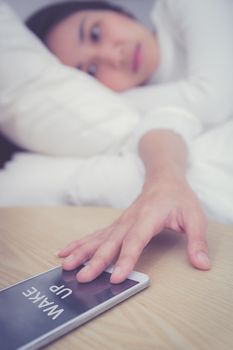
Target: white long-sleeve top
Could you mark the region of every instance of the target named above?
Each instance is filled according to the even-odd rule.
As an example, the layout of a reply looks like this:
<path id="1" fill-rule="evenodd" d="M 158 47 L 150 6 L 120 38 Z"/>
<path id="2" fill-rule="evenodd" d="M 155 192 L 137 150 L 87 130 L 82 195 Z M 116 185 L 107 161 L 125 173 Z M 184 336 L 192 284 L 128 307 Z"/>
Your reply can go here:
<path id="1" fill-rule="evenodd" d="M 136 106 L 143 116 L 135 131 L 138 138 L 148 130 L 155 128 L 167 128 L 178 132 L 187 140 L 191 140 L 206 128 L 217 125 L 233 115 L 233 0 L 158 0 L 151 15 L 158 38 L 160 51 L 160 65 L 148 85 L 140 88 L 134 89 L 124 94 L 127 99 Z"/>

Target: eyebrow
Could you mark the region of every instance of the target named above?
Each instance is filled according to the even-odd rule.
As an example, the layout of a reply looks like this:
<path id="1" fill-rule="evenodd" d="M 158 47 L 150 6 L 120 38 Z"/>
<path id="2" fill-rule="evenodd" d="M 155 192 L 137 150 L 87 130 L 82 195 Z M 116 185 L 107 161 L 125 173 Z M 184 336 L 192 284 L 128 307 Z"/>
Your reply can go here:
<path id="1" fill-rule="evenodd" d="M 84 17 L 81 22 L 80 24 L 79 31 L 79 36 L 80 42 L 83 42 L 85 39 L 85 23 L 86 17 Z"/>

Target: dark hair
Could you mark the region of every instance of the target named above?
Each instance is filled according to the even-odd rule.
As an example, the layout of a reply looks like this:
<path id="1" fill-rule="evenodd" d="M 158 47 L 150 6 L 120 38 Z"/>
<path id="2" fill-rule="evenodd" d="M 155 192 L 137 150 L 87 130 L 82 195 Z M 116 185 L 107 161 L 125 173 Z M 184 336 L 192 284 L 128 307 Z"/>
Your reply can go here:
<path id="1" fill-rule="evenodd" d="M 108 10 L 117 12 L 131 18 L 135 17 L 120 7 L 103 1 L 69 1 L 67 2 L 57 3 L 43 8 L 28 18 L 25 23 L 28 28 L 39 38 L 44 42 L 50 30 L 57 24 L 64 19 L 76 12 L 84 10 Z"/>

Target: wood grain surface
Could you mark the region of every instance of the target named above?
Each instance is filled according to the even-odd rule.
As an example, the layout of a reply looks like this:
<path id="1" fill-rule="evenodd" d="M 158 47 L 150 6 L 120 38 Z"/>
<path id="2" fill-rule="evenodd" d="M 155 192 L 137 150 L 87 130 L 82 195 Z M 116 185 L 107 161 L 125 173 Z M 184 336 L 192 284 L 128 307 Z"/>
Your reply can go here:
<path id="1" fill-rule="evenodd" d="M 46 349 L 67 350 L 73 349 L 90 350 L 145 350 L 149 349 L 162 350 L 233 350 L 233 225 L 222 225 L 215 223 L 210 223 L 208 233 L 209 248 L 213 266 L 212 271 L 202 272 L 195 269 L 189 264 L 186 253 L 186 243 L 185 236 L 177 233 L 165 232 L 152 240 L 145 249 L 135 269 L 148 274 L 151 279 L 151 286 L 145 290 L 51 344 Z M 38 273 L 42 272 L 59 264 L 59 260 L 55 255 L 56 251 L 68 242 L 109 224 L 121 214 L 120 210 L 101 208 L 89 208 L 41 208 L 32 209 L 4 208 L 0 209 L 0 287 L 2 288 Z"/>

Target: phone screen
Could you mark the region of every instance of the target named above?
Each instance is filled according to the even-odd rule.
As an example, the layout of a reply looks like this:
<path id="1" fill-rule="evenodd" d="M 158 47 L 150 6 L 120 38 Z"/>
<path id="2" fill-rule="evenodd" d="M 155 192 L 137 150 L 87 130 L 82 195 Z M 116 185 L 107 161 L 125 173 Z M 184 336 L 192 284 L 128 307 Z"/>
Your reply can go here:
<path id="1" fill-rule="evenodd" d="M 115 285 L 110 283 L 110 273 L 104 272 L 96 279 L 89 283 L 82 284 L 77 282 L 76 277 L 77 272 L 82 268 L 82 266 L 72 271 L 65 271 L 59 267 L 19 283 L 0 292 L 0 339 L 1 349 L 8 350 L 16 349 L 51 331 L 84 313 L 94 307 L 112 298 L 118 294 L 126 290 L 139 283 L 139 282 L 128 279 L 122 283 Z"/>

